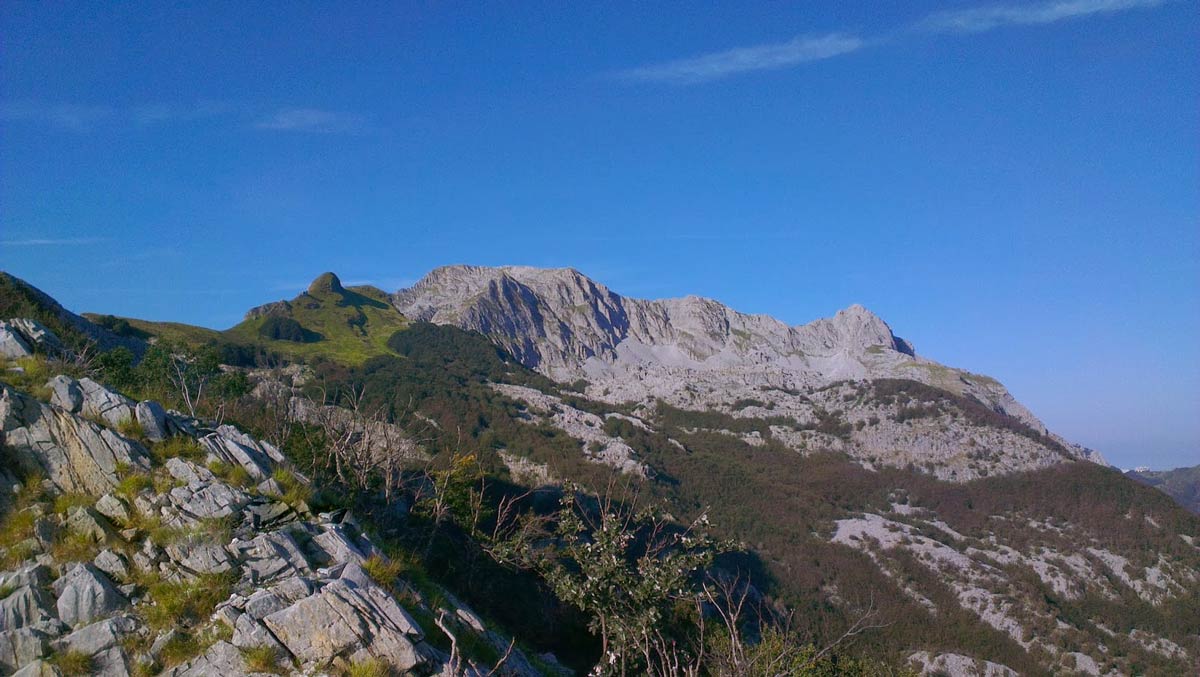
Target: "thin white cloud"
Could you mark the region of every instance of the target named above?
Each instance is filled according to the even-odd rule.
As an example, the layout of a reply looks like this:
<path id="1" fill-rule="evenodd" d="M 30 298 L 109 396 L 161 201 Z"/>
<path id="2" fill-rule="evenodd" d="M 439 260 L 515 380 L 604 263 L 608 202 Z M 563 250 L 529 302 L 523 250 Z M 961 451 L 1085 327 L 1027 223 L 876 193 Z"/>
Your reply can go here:
<path id="1" fill-rule="evenodd" d="M 865 43 L 854 35 L 835 33 L 822 36 L 799 36 L 787 42 L 741 47 L 700 56 L 644 66 L 617 73 L 621 79 L 636 81 L 693 84 L 715 80 L 742 73 L 791 67 L 804 63 L 826 59 L 860 49 Z"/>
<path id="2" fill-rule="evenodd" d="M 339 111 L 331 111 L 309 108 L 286 108 L 278 111 L 256 123 L 255 128 L 278 131 L 318 133 L 361 133 L 367 131 L 369 127 L 365 118 L 358 114 Z"/>
<path id="3" fill-rule="evenodd" d="M 79 238 L 36 238 L 18 239 L 0 240 L 0 246 L 62 246 L 94 244 L 107 241 L 110 238 L 90 237 L 83 237 Z"/>
<path id="4" fill-rule="evenodd" d="M 112 118 L 116 112 L 113 108 L 106 106 L 67 104 L 48 105 L 32 102 L 0 102 L 0 120 L 19 121 L 27 121 L 45 124 L 57 129 L 74 132 L 87 132 L 99 124 Z"/>
<path id="5" fill-rule="evenodd" d="M 917 24 L 918 28 L 931 32 L 944 33 L 977 33 L 1013 25 L 1040 25 L 1101 14 L 1110 14 L 1130 10 L 1160 6 L 1169 0 L 1057 0 L 1052 2 L 1030 5 L 997 5 L 933 13 Z"/>
<path id="6" fill-rule="evenodd" d="M 311 107 L 273 108 L 229 101 L 202 101 L 191 103 L 154 103 L 125 107 L 99 106 L 62 103 L 56 104 L 27 100 L 0 102 L 0 121 L 25 122 L 78 133 L 88 133 L 100 127 L 133 128 L 161 127 L 170 124 L 192 124 L 210 120 L 236 127 L 248 125 L 260 130 L 318 133 L 362 134 L 374 130 L 365 116 L 353 112 L 324 110 Z"/>

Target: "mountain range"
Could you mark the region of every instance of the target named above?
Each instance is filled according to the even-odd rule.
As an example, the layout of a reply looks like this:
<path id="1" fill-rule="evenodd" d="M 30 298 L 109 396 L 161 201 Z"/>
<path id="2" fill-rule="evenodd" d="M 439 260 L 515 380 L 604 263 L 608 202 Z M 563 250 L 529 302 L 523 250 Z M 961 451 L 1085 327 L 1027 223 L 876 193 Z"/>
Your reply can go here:
<path id="1" fill-rule="evenodd" d="M 709 517 L 721 535 L 738 541 L 742 557 L 720 565 L 750 583 L 754 595 L 795 612 L 796 628 L 817 645 L 835 642 L 862 618 L 880 616 L 878 626 L 855 641 L 855 652 L 931 674 L 947 669 L 956 674 L 1182 674 L 1200 666 L 1200 519 L 1145 483 L 1160 485 L 1194 511 L 1195 478 L 1125 477 L 1098 454 L 1057 436 L 993 378 L 934 362 L 861 305 L 797 327 L 698 297 L 649 301 L 625 297 L 572 269 L 447 266 L 394 293 L 365 286 L 345 287 L 333 273 L 321 274 L 302 295 L 249 309 L 242 322 L 226 331 L 94 314 L 72 315 L 22 280 L 2 277 L 0 341 L 39 351 L 26 319 L 51 328 L 68 347 L 105 342 L 137 356 L 155 345 L 218 354 L 224 373 L 244 376 L 251 390 L 212 409 L 222 415 L 264 406 L 287 412 L 294 425 L 312 425 L 322 410 L 353 412 L 367 405 L 389 413 L 382 425 L 407 439 L 406 460 L 435 463 L 450 451 L 468 453 L 499 480 L 535 493 L 574 483 L 599 494 L 616 482 L 635 485 L 681 523 Z M 438 559 L 439 582 L 490 618 L 586 671 L 588 652 L 567 629 L 542 626 L 535 611 L 512 607 L 493 585 L 462 574 L 461 561 Z"/>

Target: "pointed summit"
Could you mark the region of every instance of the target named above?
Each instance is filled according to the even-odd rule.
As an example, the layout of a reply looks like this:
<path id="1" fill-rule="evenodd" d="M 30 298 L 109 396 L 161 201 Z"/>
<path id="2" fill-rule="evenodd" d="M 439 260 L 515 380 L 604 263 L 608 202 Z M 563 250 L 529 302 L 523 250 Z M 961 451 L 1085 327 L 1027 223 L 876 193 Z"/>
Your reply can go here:
<path id="1" fill-rule="evenodd" d="M 307 291 L 309 295 L 327 294 L 329 293 L 344 294 L 345 290 L 342 285 L 339 278 L 333 272 L 325 272 L 316 278 L 310 285 Z"/>

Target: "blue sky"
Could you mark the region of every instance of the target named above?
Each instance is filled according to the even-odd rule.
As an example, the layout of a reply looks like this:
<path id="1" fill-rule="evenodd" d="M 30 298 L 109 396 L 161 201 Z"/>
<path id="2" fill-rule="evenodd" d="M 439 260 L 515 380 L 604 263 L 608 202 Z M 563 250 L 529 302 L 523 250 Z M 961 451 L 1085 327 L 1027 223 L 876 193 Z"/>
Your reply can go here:
<path id="1" fill-rule="evenodd" d="M 0 3 L 0 267 L 34 282 L 73 309 L 228 327 L 250 306 L 292 295 L 323 270 L 393 290 L 446 263 L 573 265 L 628 296 L 656 297 L 700 294 L 799 324 L 859 301 L 877 312 L 927 357 L 998 377 L 1056 431 L 1106 453 L 1118 466 L 1200 464 L 1200 15 L 1194 2 L 1071 0 L 993 4 L 982 1 L 942 3 L 487 3 L 201 3 L 179 8 L 157 3 Z"/>

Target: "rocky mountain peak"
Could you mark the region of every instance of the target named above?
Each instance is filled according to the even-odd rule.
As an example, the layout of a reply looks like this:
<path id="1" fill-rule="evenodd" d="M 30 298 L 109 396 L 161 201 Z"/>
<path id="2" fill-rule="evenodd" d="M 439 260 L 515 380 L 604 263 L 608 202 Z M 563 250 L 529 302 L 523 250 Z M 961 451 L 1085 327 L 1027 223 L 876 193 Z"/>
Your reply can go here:
<path id="1" fill-rule="evenodd" d="M 887 323 L 877 315 L 860 304 L 855 303 L 837 312 L 830 322 L 836 326 L 846 344 L 866 349 L 876 346 L 880 346 L 912 355 L 913 351 L 908 343 L 896 337 Z"/>

